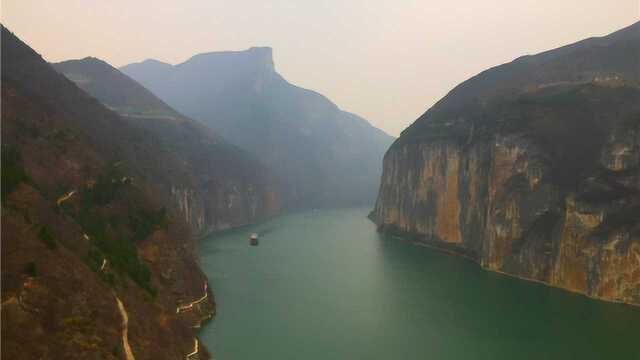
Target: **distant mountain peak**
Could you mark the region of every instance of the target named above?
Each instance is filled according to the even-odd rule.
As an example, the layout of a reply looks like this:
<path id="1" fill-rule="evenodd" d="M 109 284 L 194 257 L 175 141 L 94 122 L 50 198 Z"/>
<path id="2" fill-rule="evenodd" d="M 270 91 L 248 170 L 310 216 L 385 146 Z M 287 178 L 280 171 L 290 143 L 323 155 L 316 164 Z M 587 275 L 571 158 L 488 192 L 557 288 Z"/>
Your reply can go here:
<path id="1" fill-rule="evenodd" d="M 58 63 L 59 64 L 66 64 L 70 66 L 78 66 L 84 68 L 89 68 L 94 70 L 92 71 L 99 71 L 103 72 L 110 73 L 117 70 L 113 68 L 105 61 L 99 58 L 91 56 L 86 57 L 81 59 L 74 59 L 68 60 Z M 55 67 L 57 64 L 51 63 Z"/>
<path id="2" fill-rule="evenodd" d="M 159 71 L 152 66 L 130 65 L 122 68 L 125 73 L 145 86 L 177 110 L 208 125 L 222 136 L 255 156 L 287 184 L 287 203 L 294 207 L 309 207 L 368 204 L 372 201 L 378 188 L 380 173 L 380 160 L 393 139 L 358 116 L 342 111 L 322 94 L 290 84 L 275 71 L 272 47 L 253 47 L 242 51 L 228 51 L 197 54 L 181 64 Z"/>
<path id="3" fill-rule="evenodd" d="M 139 63 L 142 64 L 146 64 L 163 65 L 170 65 L 170 64 L 154 59 L 149 58 Z"/>
<path id="4" fill-rule="evenodd" d="M 196 54 L 186 61 L 180 64 L 175 65 L 176 67 L 187 66 L 202 66 L 208 68 L 212 66 L 228 66 L 236 68 L 240 67 L 247 71 L 251 69 L 256 70 L 270 72 L 275 72 L 275 67 L 273 59 L 273 49 L 270 47 L 252 47 L 246 50 L 234 51 L 218 51 Z"/>
<path id="5" fill-rule="evenodd" d="M 91 62 L 104 62 L 104 61 L 96 57 L 90 56 L 84 57 L 86 58 L 81 59 L 82 61 Z M 72 59 L 71 61 L 73 61 Z"/>
<path id="6" fill-rule="evenodd" d="M 55 69 L 85 91 L 98 99 L 112 110 L 122 115 L 139 117 L 144 116 L 151 118 L 176 118 L 181 116 L 142 86 L 101 59 L 94 57 L 86 57 L 82 59 L 69 60 L 51 64 Z M 148 65 L 153 67 L 155 60 Z"/>
<path id="7" fill-rule="evenodd" d="M 255 47 L 251 47 L 247 50 L 245 51 L 256 53 L 267 54 L 271 58 L 273 50 L 272 47 L 266 46 L 257 46 Z"/>
<path id="8" fill-rule="evenodd" d="M 255 57 L 260 62 L 265 65 L 265 67 L 275 73 L 275 68 L 273 58 L 273 49 L 270 47 L 252 47 L 246 51 Z"/>

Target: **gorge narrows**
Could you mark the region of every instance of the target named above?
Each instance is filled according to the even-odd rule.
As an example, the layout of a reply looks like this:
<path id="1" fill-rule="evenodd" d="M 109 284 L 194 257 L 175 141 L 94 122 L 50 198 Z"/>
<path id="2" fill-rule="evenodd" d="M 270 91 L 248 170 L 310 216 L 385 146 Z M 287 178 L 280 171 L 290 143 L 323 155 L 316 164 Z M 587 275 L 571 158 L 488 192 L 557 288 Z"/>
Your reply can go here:
<path id="1" fill-rule="evenodd" d="M 640 21 L 614 19 L 614 9 L 593 0 L 572 4 L 567 0 L 541 0 L 524 9 L 521 3 L 442 2 L 340 1 L 267 3 L 190 0 L 165 4 L 144 0 L 123 4 L 61 0 L 51 7 L 24 0 L 5 0 L 1 36 L 1 319 L 1 359 L 127 360 L 158 359 L 375 360 L 640 359 L 640 52 Z"/>

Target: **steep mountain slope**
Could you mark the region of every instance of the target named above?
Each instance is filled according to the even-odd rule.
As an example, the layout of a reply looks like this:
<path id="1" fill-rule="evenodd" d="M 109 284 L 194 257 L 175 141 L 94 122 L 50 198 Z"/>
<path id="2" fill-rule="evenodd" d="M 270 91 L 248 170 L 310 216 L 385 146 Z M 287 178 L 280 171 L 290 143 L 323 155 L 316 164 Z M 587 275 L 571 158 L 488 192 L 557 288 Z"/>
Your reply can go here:
<path id="1" fill-rule="evenodd" d="M 460 84 L 403 132 L 385 155 L 381 189 L 372 217 L 382 230 L 403 234 L 437 247 L 464 254 L 478 261 L 485 268 L 547 283 L 602 299 L 640 304 L 640 22 L 608 36 L 590 39 L 533 56 L 526 56 L 486 71 Z"/>
<path id="2" fill-rule="evenodd" d="M 366 120 L 341 110 L 322 95 L 290 84 L 275 71 L 271 48 L 252 48 L 246 51 L 198 54 L 185 62 L 174 66 L 153 60 L 125 66 L 121 70 L 149 89 L 174 108 L 209 125 L 229 141 L 254 154 L 289 185 L 288 205 L 295 207 L 331 206 L 372 203 L 378 188 L 380 161 L 392 138 L 368 124 Z"/>
<path id="3" fill-rule="evenodd" d="M 240 149 L 227 143 L 204 125 L 181 115 L 133 80 L 108 64 L 94 58 L 53 63 L 53 67 L 104 104 L 129 120 L 133 127 L 137 127 L 152 135 L 174 156 L 186 166 L 193 185 L 188 187 L 172 186 L 171 191 L 187 222 L 200 234 L 215 230 L 246 224 L 277 214 L 281 207 L 279 194 L 284 190 L 269 174 L 262 164 Z"/>
<path id="4" fill-rule="evenodd" d="M 143 87 L 99 59 L 89 57 L 81 60 L 70 60 L 52 65 L 86 92 L 98 99 L 108 107 L 118 112 L 133 116 L 160 117 L 170 118 L 179 116 L 176 112 Z"/>
<path id="5" fill-rule="evenodd" d="M 179 209 L 173 206 L 172 187 L 187 188 L 191 186 L 188 167 L 154 138 L 106 108 L 58 73 L 29 47 L 3 27 L 2 36 L 2 358 L 13 359 L 118 359 L 129 350 L 137 359 L 178 359 L 193 351 L 196 340 L 192 327 L 213 314 L 214 306 L 207 281 L 192 255 L 193 239 Z M 183 312 L 179 306 L 203 299 Z M 200 358 L 209 358 L 206 349 L 200 347 Z"/>

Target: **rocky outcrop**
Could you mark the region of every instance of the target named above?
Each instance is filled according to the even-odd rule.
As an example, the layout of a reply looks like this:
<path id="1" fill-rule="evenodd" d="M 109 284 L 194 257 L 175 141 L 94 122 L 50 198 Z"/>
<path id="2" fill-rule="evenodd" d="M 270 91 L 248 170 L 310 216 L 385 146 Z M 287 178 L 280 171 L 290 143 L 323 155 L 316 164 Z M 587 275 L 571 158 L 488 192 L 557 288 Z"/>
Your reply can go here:
<path id="1" fill-rule="evenodd" d="M 276 191 L 265 188 L 256 188 L 254 184 L 230 184 L 226 185 L 216 184 L 201 189 L 172 187 L 171 192 L 173 201 L 186 222 L 192 227 L 196 236 L 201 237 L 214 231 L 223 230 L 253 223 L 278 214 L 281 210 Z"/>
<path id="2" fill-rule="evenodd" d="M 371 217 L 382 230 L 410 237 L 414 240 L 470 257 L 487 269 L 542 282 L 601 299 L 640 305 L 640 90 L 637 85 L 638 73 L 626 71 L 634 67 L 623 61 L 606 69 L 598 68 L 625 52 L 633 62 L 640 52 L 640 27 L 636 25 L 605 38 L 586 41 L 527 59 L 536 66 L 514 71 L 522 60 L 493 69 L 460 85 L 405 131 L 385 156 L 379 196 Z M 589 69 L 579 82 L 569 81 L 573 73 L 553 74 L 561 80 L 548 84 L 547 69 L 557 69 L 556 63 L 569 64 L 584 53 L 604 55 L 608 61 L 595 56 L 581 63 L 580 70 Z M 510 96 L 503 95 L 504 81 L 527 78 L 522 84 L 510 84 Z M 535 78 L 545 80 L 545 86 L 536 86 Z M 611 78 L 610 73 L 621 74 Z"/>

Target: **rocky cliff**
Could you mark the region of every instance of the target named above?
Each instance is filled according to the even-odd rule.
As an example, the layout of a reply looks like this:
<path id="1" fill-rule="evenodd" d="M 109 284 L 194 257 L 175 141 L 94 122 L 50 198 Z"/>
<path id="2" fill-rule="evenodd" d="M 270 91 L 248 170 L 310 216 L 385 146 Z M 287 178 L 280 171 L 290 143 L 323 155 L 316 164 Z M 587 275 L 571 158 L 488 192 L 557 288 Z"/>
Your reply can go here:
<path id="1" fill-rule="evenodd" d="M 341 110 L 327 98 L 315 92 L 292 85 L 276 72 L 271 49 L 263 47 L 234 52 L 215 52 L 196 55 L 181 64 L 171 65 L 152 60 L 125 66 L 121 70 L 150 90 L 165 102 L 184 114 L 202 122 L 221 134 L 227 140 L 254 155 L 286 185 L 283 197 L 288 208 L 296 208 L 371 204 L 375 199 L 381 168 L 380 164 L 384 153 L 393 139 L 358 116 Z"/>
<path id="2" fill-rule="evenodd" d="M 371 216 L 381 230 L 403 235 L 432 246 L 468 256 L 487 269 L 546 283 L 597 298 L 640 305 L 640 87 L 640 22 L 606 37 L 589 39 L 561 48 L 533 56 L 524 57 L 481 73 L 458 86 L 407 129 L 385 155 L 379 196 Z"/>
<path id="3" fill-rule="evenodd" d="M 220 136 L 202 124 L 180 114 L 135 81 L 103 61 L 94 57 L 52 64 L 54 68 L 98 100 L 159 142 L 184 164 L 180 177 L 166 183 L 166 189 L 171 195 L 174 207 L 178 209 L 195 234 L 203 235 L 213 231 L 252 223 L 277 214 L 281 208 L 283 187 L 259 161 L 246 152 L 228 143 Z"/>
<path id="4" fill-rule="evenodd" d="M 172 204 L 171 183 L 177 188 L 190 188 L 188 166 L 182 158 L 151 134 L 108 109 L 57 72 L 30 48 L 3 27 L 2 32 L 2 343 L 2 359 L 180 359 L 193 352 L 198 341 L 193 329 L 216 312 L 212 294 L 192 252 L 193 236 L 181 213 Z M 206 348 L 197 345 L 199 359 L 209 358 Z"/>

